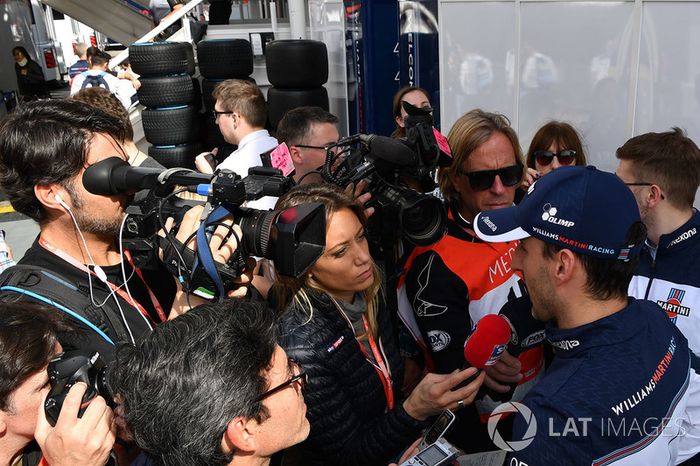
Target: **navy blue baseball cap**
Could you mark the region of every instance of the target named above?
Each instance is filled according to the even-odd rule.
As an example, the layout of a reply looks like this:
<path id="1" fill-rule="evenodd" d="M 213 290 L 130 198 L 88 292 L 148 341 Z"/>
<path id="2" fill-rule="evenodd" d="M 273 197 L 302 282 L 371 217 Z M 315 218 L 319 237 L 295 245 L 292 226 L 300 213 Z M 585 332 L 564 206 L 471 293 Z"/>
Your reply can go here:
<path id="1" fill-rule="evenodd" d="M 611 258 L 625 261 L 639 253 L 644 240 L 638 240 L 636 244 L 630 244 L 630 233 L 633 226 L 641 222 L 639 210 L 633 194 L 625 184 L 614 174 L 598 170 L 594 166 L 560 167 L 544 176 L 531 185 L 527 194 L 517 206 L 501 209 L 481 212 L 474 220 L 475 233 L 483 240 L 489 242 L 503 242 L 526 238 L 531 236 L 576 252 L 601 258 Z"/>

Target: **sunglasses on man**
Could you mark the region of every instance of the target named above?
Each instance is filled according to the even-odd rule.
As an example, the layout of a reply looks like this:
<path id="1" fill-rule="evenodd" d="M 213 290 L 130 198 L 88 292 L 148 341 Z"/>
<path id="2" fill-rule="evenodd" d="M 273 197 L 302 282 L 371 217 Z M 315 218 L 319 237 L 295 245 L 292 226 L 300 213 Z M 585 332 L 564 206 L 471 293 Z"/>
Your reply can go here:
<path id="1" fill-rule="evenodd" d="M 576 151 L 574 150 L 565 149 L 560 151 L 557 153 L 545 150 L 538 150 L 534 152 L 534 156 L 536 157 L 537 163 L 543 166 L 547 166 L 552 162 L 554 157 L 556 157 L 561 165 L 572 165 L 575 161 Z"/>
<path id="2" fill-rule="evenodd" d="M 523 175 L 524 166 L 520 164 L 509 166 L 494 170 L 487 170 L 467 172 L 458 169 L 457 173 L 468 178 L 471 188 L 475 191 L 482 191 L 490 189 L 494 182 L 497 174 L 503 185 L 507 187 L 513 186 L 520 183 Z"/>

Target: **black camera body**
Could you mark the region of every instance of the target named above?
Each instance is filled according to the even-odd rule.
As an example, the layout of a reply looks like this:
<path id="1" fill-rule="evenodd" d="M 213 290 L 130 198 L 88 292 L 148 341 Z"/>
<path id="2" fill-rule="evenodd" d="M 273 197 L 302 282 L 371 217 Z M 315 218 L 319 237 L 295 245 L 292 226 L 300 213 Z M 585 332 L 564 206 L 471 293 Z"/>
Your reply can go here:
<path id="1" fill-rule="evenodd" d="M 102 396 L 110 407 L 114 407 L 112 396 L 108 388 L 107 373 L 107 367 L 97 352 L 77 351 L 61 352 L 49 362 L 47 370 L 51 387 L 44 404 L 44 410 L 47 419 L 52 426 L 56 424 L 62 407 L 69 390 L 76 382 L 84 382 L 88 387 L 83 397 L 78 415 L 81 418 L 91 401 L 98 396 Z"/>
<path id="2" fill-rule="evenodd" d="M 230 170 L 219 170 L 212 176 L 181 169 L 164 170 L 133 167 L 120 158 L 112 157 L 92 165 L 84 172 L 83 183 L 89 192 L 100 195 L 130 193 L 145 189 L 151 190 L 144 199 L 128 207 L 122 246 L 131 253 L 135 266 L 142 268 L 156 268 L 159 262 L 159 246 L 165 252 L 163 261 L 170 272 L 180 279 L 185 289 L 208 299 L 223 298 L 224 292 L 235 287 L 235 279 L 240 276 L 250 257 L 262 257 L 274 260 L 278 274 L 298 277 L 304 273 L 322 253 L 325 246 L 325 209 L 321 203 L 307 204 L 280 211 L 272 210 L 268 211 L 242 207 L 245 202 L 268 196 L 279 197 L 293 187 L 293 180 L 282 175 L 279 169 L 268 167 L 250 168 L 248 177 L 242 178 Z M 163 238 L 157 233 L 164 229 L 166 219 L 172 217 L 178 226 L 185 212 L 195 205 L 205 205 L 204 234 L 197 234 L 197 253 L 176 240 L 171 231 Z M 242 232 L 235 252 L 226 264 L 215 263 L 209 250 L 209 239 L 225 216 L 232 216 Z M 175 185 L 189 186 L 188 190 L 207 197 L 207 201 L 184 200 L 176 196 Z M 236 234 L 228 224 L 228 237 Z M 222 215 L 211 221 L 210 215 Z"/>
<path id="3" fill-rule="evenodd" d="M 441 239 L 445 235 L 447 215 L 440 199 L 422 192 L 426 183 L 433 190 L 435 186 L 430 174 L 436 168 L 425 165 L 418 150 L 408 145 L 406 141 L 371 135 L 354 135 L 339 141 L 338 146 L 342 147 L 347 155 L 340 163 L 336 164 L 332 157 L 328 156 L 321 173 L 324 180 L 343 188 L 352 183 L 356 183 L 363 179 L 369 182 L 368 190 L 373 196 L 366 206 L 375 208 L 375 212 L 369 220 L 369 237 L 381 236 L 380 243 L 393 244 L 398 240 L 405 239 L 415 245 L 429 245 Z"/>

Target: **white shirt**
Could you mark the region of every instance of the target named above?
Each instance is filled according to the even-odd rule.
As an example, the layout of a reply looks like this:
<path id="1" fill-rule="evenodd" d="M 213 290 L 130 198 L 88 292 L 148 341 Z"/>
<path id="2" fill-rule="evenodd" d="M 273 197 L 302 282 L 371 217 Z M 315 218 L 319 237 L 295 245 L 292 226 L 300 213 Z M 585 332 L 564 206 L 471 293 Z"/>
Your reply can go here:
<path id="1" fill-rule="evenodd" d="M 87 76 L 102 76 L 108 87 L 107 89 L 119 99 L 125 109 L 129 109 L 132 104 L 132 96 L 137 92 L 129 80 L 122 80 L 107 72 L 98 70 L 89 70 L 76 75 L 73 79 L 71 86 L 70 95 L 74 95 L 82 89 Z"/>
<path id="2" fill-rule="evenodd" d="M 237 150 L 232 153 L 222 162 L 217 167 L 217 169 L 227 169 L 232 171 L 244 178 L 248 175 L 248 168 L 262 166 L 262 162 L 260 154 L 275 148 L 278 144 L 277 140 L 269 135 L 268 130 L 262 129 L 249 134 L 242 139 L 239 144 Z M 254 201 L 248 201 L 244 206 L 263 210 L 273 209 L 278 197 L 267 196 Z"/>

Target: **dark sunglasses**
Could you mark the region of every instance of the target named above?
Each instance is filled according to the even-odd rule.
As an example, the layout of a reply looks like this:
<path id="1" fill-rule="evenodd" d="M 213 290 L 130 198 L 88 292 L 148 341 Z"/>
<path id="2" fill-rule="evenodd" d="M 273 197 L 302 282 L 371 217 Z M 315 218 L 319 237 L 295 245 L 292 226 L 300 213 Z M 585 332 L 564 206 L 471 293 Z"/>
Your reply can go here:
<path id="1" fill-rule="evenodd" d="M 576 154 L 575 150 L 565 149 L 567 150 L 562 150 L 557 153 L 545 150 L 538 150 L 534 152 L 534 157 L 535 155 L 537 161 L 540 165 L 545 166 L 549 165 L 552 161 L 555 156 L 561 165 L 570 165 L 574 163 Z"/>
<path id="2" fill-rule="evenodd" d="M 302 369 L 299 363 L 292 359 L 288 359 L 289 366 L 293 375 L 290 379 L 275 387 L 268 390 L 258 397 L 256 400 L 258 402 L 298 382 L 302 390 L 308 382 L 308 375 Z"/>
<path id="3" fill-rule="evenodd" d="M 523 175 L 523 165 L 517 164 L 495 170 L 489 170 L 466 172 L 458 169 L 457 173 L 468 178 L 471 188 L 476 191 L 483 191 L 489 189 L 493 184 L 497 175 L 498 175 L 503 185 L 508 187 L 516 185 L 520 183 Z"/>

